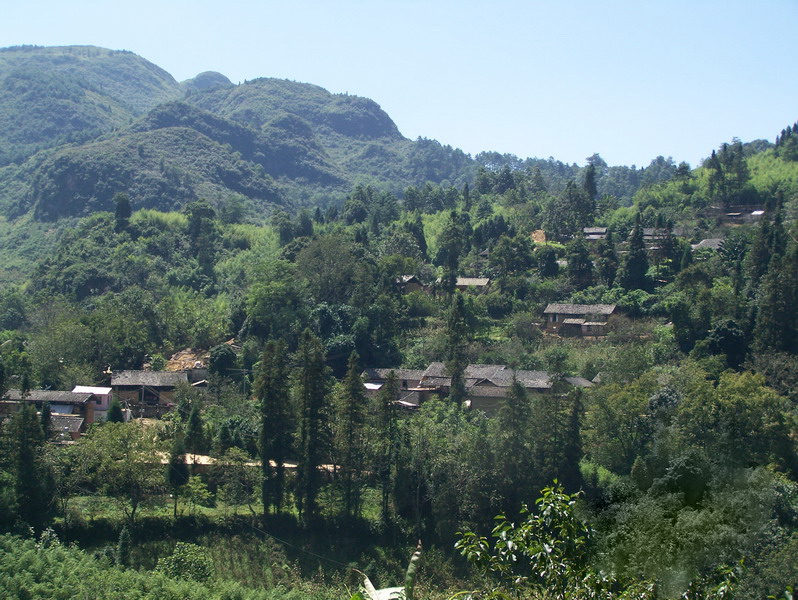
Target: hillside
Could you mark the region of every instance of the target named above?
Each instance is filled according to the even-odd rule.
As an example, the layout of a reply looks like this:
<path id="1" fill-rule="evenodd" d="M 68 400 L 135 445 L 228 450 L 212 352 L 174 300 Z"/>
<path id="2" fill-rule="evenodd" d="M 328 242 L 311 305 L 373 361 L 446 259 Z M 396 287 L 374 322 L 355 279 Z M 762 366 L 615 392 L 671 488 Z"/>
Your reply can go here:
<path id="1" fill-rule="evenodd" d="M 51 47 L 47 48 L 25 46 L 0 49 L 0 165 L 21 160 L 41 149 L 71 142 L 85 141 L 98 135 L 124 126 L 160 103 L 182 96 L 181 86 L 166 71 L 130 52 L 109 50 L 90 46 Z"/>
<path id="2" fill-rule="evenodd" d="M 180 84 L 159 67 L 129 52 L 77 46 L 48 48 L 20 47 L 0 50 L 0 205 L 2 212 L 13 219 L 32 209 L 39 220 L 82 215 L 109 208 L 110 198 L 118 191 L 127 191 L 135 208 L 152 207 L 169 210 L 201 196 L 217 204 L 230 196 L 242 195 L 263 215 L 273 203 L 292 209 L 298 205 L 339 203 L 355 182 L 371 183 L 400 194 L 407 185 L 445 182 L 460 185 L 474 178 L 475 162 L 464 153 L 430 140 L 411 141 L 403 137 L 389 116 L 371 99 L 335 94 L 313 85 L 274 79 L 259 79 L 236 87 L 221 73 L 205 72 Z"/>

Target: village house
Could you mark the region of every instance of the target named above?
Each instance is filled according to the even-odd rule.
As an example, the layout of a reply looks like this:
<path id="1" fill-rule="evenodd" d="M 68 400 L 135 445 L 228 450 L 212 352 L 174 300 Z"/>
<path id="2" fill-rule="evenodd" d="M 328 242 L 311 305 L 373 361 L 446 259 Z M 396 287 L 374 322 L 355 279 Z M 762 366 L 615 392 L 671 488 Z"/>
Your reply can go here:
<path id="1" fill-rule="evenodd" d="M 96 420 L 95 410 L 97 406 L 101 405 L 102 399 L 91 393 L 78 393 L 69 391 L 49 390 L 32 390 L 23 394 L 21 390 L 12 389 L 7 391 L 0 399 L 0 416 L 7 417 L 17 412 L 23 404 L 34 404 L 39 414 L 45 404 L 49 404 L 52 417 L 51 422 L 51 431 L 56 432 L 65 432 L 70 439 L 75 439 L 85 432 L 86 428 Z"/>
<path id="2" fill-rule="evenodd" d="M 93 394 L 97 401 L 94 409 L 95 417 L 95 421 L 104 421 L 106 418 L 108 409 L 109 409 L 112 397 L 112 387 L 87 386 L 77 385 L 72 390 L 72 394 Z"/>
<path id="3" fill-rule="evenodd" d="M 723 238 L 707 238 L 695 244 L 691 244 L 691 248 L 693 251 L 705 249 L 710 250 L 718 251 L 721 247 L 723 242 Z"/>
<path id="4" fill-rule="evenodd" d="M 564 304 L 554 303 L 548 305 L 544 311 L 544 315 L 546 319 L 545 329 L 547 333 L 568 337 L 574 337 L 593 338 L 606 336 L 608 318 L 616 313 L 616 304 Z"/>
<path id="5" fill-rule="evenodd" d="M 583 233 L 584 239 L 588 241 L 597 241 L 606 239 L 607 235 L 608 227 L 583 227 Z"/>
<path id="6" fill-rule="evenodd" d="M 130 370 L 112 374 L 111 385 L 113 392 L 123 405 L 132 410 L 135 417 L 159 417 L 170 409 L 173 405 L 172 401 L 175 389 L 182 384 L 188 384 L 188 374 L 184 371 L 179 372 L 157 371 L 138 371 Z"/>
<path id="7" fill-rule="evenodd" d="M 402 294 L 406 294 L 417 291 L 425 291 L 426 287 L 415 275 L 404 275 L 396 281 L 400 289 Z"/>
<path id="8" fill-rule="evenodd" d="M 468 364 L 464 372 L 468 407 L 491 414 L 496 413 L 508 396 L 514 379 L 522 385 L 527 393 L 542 394 L 551 394 L 557 381 L 545 371 L 515 370 L 503 365 Z M 366 390 L 381 389 L 390 371 L 394 370 L 401 385 L 397 404 L 409 408 L 417 408 L 424 402 L 434 396 L 442 398 L 448 396 L 451 386 L 451 378 L 442 362 L 433 362 L 423 371 L 413 371 L 398 369 L 369 369 L 364 372 Z M 591 387 L 592 383 L 580 377 L 566 377 L 561 380 L 566 386 Z"/>
<path id="9" fill-rule="evenodd" d="M 362 374 L 367 395 L 372 396 L 377 394 L 383 387 L 388 378 L 390 373 L 393 372 L 397 380 L 399 391 L 399 396 L 394 402 L 401 407 L 413 409 L 421 405 L 419 383 L 425 371 L 420 370 L 396 369 L 388 368 L 370 368 L 365 370 Z"/>
<path id="10" fill-rule="evenodd" d="M 455 284 L 455 290 L 465 291 L 474 290 L 478 292 L 482 292 L 488 289 L 491 280 L 488 278 L 466 277 L 457 277 Z"/>

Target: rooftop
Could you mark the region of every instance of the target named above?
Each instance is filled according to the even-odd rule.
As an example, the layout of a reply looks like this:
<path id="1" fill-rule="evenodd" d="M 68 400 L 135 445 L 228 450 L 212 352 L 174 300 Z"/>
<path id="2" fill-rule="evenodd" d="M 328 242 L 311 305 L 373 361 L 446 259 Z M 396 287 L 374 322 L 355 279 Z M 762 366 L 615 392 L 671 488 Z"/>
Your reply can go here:
<path id="1" fill-rule="evenodd" d="M 183 372 L 151 371 L 123 371 L 112 374 L 111 383 L 112 386 L 136 386 L 159 387 L 175 387 L 180 384 L 188 382 L 187 374 Z"/>
<path id="2" fill-rule="evenodd" d="M 553 303 L 548 305 L 544 311 L 544 314 L 558 314 L 581 315 L 610 315 L 614 313 L 616 309 L 616 304 L 565 304 Z"/>
<path id="3" fill-rule="evenodd" d="M 52 404 L 84 404 L 95 396 L 90 393 L 73 393 L 72 391 L 52 390 L 31 390 L 25 395 L 25 400 L 29 402 L 48 402 Z M 7 391 L 3 398 L 4 400 L 17 402 L 22 400 L 22 394 L 21 390 L 12 389 Z"/>

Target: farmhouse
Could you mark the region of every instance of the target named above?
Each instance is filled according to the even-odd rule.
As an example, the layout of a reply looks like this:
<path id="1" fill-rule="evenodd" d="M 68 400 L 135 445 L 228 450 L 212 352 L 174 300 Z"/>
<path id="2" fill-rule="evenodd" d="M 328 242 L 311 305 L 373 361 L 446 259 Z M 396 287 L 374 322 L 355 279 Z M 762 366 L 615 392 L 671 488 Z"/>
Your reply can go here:
<path id="1" fill-rule="evenodd" d="M 66 427 L 71 438 L 75 438 L 85 431 L 88 425 L 96 421 L 95 409 L 103 401 L 93 393 L 77 393 L 69 391 L 47 390 L 32 390 L 23 394 L 21 390 L 12 389 L 7 391 L 0 399 L 0 415 L 9 416 L 15 413 L 24 403 L 33 404 L 40 413 L 44 404 L 49 404 L 51 413 L 54 418 L 52 422 L 53 429 Z"/>
<path id="2" fill-rule="evenodd" d="M 469 364 L 464 372 L 467 395 L 467 403 L 470 408 L 481 410 L 489 414 L 496 412 L 509 395 L 514 378 L 523 386 L 527 393 L 550 394 L 558 382 L 545 371 L 515 370 L 503 365 Z M 452 379 L 442 362 L 433 362 L 423 371 L 394 370 L 401 385 L 398 402 L 402 405 L 417 407 L 432 396 L 445 397 L 449 394 Z M 370 391 L 375 386 L 381 387 L 391 369 L 369 369 L 364 372 L 366 389 Z M 562 378 L 563 385 L 579 387 L 591 387 L 592 383 L 582 378 L 574 377 Z"/>
<path id="3" fill-rule="evenodd" d="M 601 337 L 606 335 L 608 318 L 616 313 L 616 304 L 562 304 L 554 303 L 548 305 L 544 311 L 546 319 L 545 332 L 562 336 L 577 337 Z"/>
<path id="4" fill-rule="evenodd" d="M 133 416 L 154 417 L 159 417 L 172 406 L 172 400 L 175 389 L 181 384 L 188 384 L 187 372 L 148 371 L 136 371 L 130 370 L 112 374 L 111 385 L 113 392 L 120 401 L 133 411 Z"/>

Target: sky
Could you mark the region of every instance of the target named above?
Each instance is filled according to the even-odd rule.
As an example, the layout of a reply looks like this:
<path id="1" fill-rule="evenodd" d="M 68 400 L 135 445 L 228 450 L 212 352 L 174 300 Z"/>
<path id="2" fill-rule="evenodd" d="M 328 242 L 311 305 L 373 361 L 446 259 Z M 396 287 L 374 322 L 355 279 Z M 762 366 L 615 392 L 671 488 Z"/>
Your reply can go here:
<path id="1" fill-rule="evenodd" d="M 373 99 L 385 110 L 406 138 L 432 138 L 474 155 L 484 150 L 584 164 L 586 157 L 598 153 L 611 165 L 646 165 L 659 154 L 695 166 L 715 148 L 732 138 L 773 140 L 782 128 L 798 120 L 797 36 L 798 0 L 612 0 L 598 1 L 473 0 L 225 0 L 139 0 L 132 2 L 97 0 L 28 0 L 20 2 L 5 1 L 0 20 L 0 45 L 91 45 L 131 51 L 160 66 L 181 82 L 203 71 L 219 71 L 235 83 L 259 77 L 275 77 L 316 84 L 334 93 L 348 93 Z"/>

